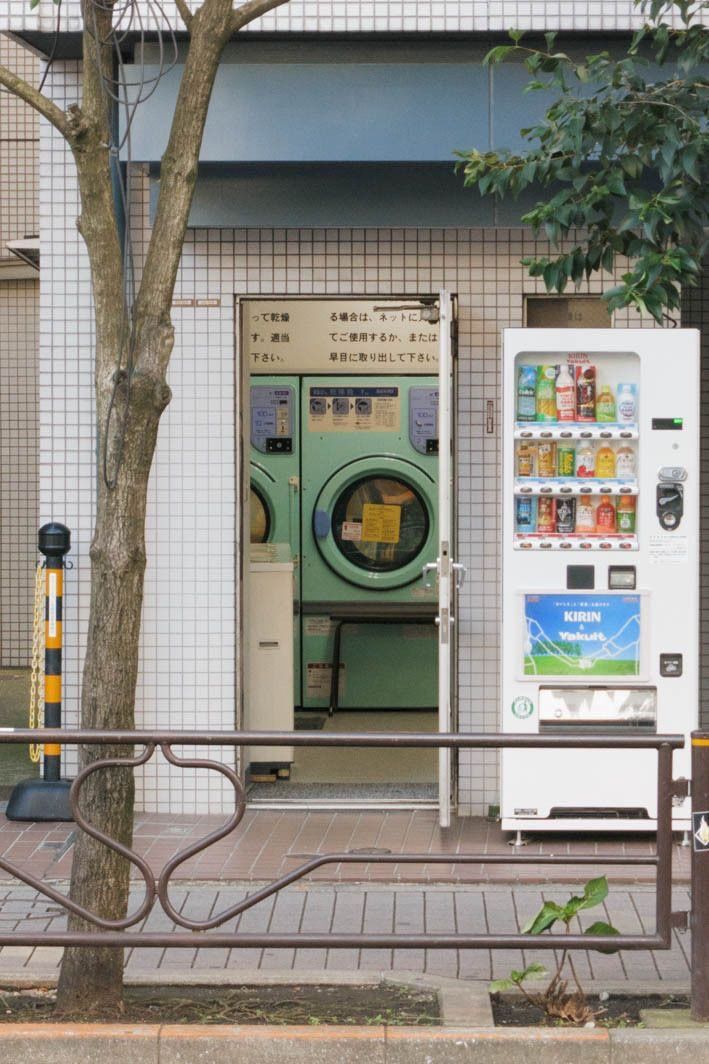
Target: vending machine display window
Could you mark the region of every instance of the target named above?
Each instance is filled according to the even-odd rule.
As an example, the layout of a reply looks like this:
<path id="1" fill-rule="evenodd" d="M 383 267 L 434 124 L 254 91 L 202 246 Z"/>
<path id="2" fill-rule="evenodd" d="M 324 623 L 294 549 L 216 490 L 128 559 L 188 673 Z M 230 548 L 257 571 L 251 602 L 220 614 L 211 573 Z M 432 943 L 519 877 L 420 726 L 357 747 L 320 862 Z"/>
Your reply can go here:
<path id="1" fill-rule="evenodd" d="M 637 522 L 639 467 L 638 439 L 639 357 L 633 352 L 607 354 L 570 352 L 559 361 L 559 353 L 547 356 L 523 352 L 516 357 L 514 370 L 515 402 L 514 446 L 514 547 L 523 550 L 637 550 Z"/>

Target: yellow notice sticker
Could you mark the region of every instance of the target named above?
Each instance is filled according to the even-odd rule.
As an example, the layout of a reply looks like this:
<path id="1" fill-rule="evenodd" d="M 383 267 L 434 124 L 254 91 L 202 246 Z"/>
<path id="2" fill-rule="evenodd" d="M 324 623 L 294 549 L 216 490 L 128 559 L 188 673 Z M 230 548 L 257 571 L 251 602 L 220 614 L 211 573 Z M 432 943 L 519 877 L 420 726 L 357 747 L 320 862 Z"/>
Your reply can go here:
<path id="1" fill-rule="evenodd" d="M 368 542 L 398 544 L 400 537 L 401 507 L 394 505 L 364 503 L 362 510 L 362 524 L 361 541 Z"/>

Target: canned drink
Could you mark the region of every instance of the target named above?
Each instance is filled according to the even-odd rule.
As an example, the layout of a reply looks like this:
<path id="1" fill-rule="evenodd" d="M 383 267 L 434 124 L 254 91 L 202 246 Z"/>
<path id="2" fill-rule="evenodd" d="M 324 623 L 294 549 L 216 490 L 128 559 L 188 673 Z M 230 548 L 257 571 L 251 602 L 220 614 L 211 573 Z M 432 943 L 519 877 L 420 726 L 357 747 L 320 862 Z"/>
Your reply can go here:
<path id="1" fill-rule="evenodd" d="M 555 532 L 556 528 L 555 515 L 556 508 L 555 504 L 556 500 L 550 496 L 539 496 L 538 500 L 536 528 L 537 532 L 546 534 Z"/>
<path id="2" fill-rule="evenodd" d="M 515 525 L 517 533 L 534 533 L 536 530 L 536 515 L 537 511 L 536 502 L 536 498 L 532 496 L 527 496 L 523 497 L 516 497 L 515 512 Z"/>
<path id="3" fill-rule="evenodd" d="M 557 449 L 557 463 L 558 475 L 562 477 L 570 477 L 574 476 L 575 470 L 575 460 L 576 454 L 574 446 L 563 445 L 559 445 Z"/>
<path id="4" fill-rule="evenodd" d="M 543 477 L 555 477 L 557 472 L 556 447 L 556 443 L 553 441 L 539 441 L 537 452 L 537 460 L 538 476 Z"/>
<path id="5" fill-rule="evenodd" d="M 575 531 L 576 517 L 576 500 L 573 498 L 563 498 L 556 501 L 556 532 L 563 534 L 570 534 Z"/>

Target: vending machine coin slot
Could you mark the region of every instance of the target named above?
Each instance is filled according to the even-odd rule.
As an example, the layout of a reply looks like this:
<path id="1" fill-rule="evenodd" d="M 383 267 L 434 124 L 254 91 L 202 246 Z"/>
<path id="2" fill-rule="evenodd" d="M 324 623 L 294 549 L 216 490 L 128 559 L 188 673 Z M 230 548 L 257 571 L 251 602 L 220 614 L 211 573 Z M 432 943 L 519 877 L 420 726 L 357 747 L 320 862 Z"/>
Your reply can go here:
<path id="1" fill-rule="evenodd" d="M 266 439 L 266 452 L 270 454 L 278 453 L 285 454 L 292 454 L 292 438 L 270 437 Z"/>
<path id="2" fill-rule="evenodd" d="M 656 485 L 657 514 L 660 525 L 665 531 L 674 531 L 679 525 L 684 511 L 684 489 L 682 484 L 677 482 L 661 482 Z"/>

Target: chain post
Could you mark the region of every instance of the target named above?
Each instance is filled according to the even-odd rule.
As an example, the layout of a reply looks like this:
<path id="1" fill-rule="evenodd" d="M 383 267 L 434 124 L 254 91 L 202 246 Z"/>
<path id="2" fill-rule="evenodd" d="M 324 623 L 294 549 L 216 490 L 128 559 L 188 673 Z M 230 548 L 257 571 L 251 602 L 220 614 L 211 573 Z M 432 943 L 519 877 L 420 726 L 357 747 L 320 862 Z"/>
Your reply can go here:
<path id="1" fill-rule="evenodd" d="M 70 530 L 63 524 L 51 522 L 38 529 L 38 549 L 46 559 L 38 574 L 35 603 L 35 627 L 33 641 L 33 663 L 30 708 L 31 723 L 37 724 L 39 699 L 39 659 L 38 610 L 44 623 L 44 728 L 54 730 L 61 729 L 62 671 L 62 616 L 64 559 L 70 548 Z M 61 779 L 61 743 L 56 740 L 44 743 L 44 758 L 42 778 L 23 779 L 13 788 L 6 811 L 8 820 L 31 821 L 71 821 L 70 781 Z M 44 584 L 43 609 L 38 604 L 40 583 Z M 31 748 L 30 756 L 33 761 L 37 759 L 38 750 Z"/>

